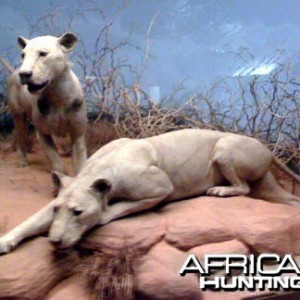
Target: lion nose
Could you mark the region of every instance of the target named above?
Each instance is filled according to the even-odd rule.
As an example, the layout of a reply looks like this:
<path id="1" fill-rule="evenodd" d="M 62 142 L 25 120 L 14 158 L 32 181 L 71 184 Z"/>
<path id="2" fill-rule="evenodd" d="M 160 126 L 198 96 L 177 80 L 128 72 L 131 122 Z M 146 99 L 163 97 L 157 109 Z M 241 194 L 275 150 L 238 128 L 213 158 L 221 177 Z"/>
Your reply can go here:
<path id="1" fill-rule="evenodd" d="M 27 82 L 32 76 L 32 72 L 30 71 L 21 71 L 23 72 L 19 72 L 19 76 L 21 80 L 22 85 L 23 84 Z"/>
<path id="2" fill-rule="evenodd" d="M 58 240 L 50 240 L 50 242 L 53 246 L 57 248 L 58 247 L 62 244 L 62 243 L 61 239 L 56 239 Z"/>

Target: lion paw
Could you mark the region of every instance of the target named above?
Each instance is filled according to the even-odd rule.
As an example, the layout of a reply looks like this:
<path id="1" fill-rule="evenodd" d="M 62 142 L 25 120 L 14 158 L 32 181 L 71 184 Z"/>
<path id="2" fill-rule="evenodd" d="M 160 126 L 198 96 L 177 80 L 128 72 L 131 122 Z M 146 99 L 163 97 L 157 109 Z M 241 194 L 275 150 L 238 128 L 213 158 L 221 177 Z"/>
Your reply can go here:
<path id="1" fill-rule="evenodd" d="M 3 254 L 5 254 L 11 252 L 14 247 L 15 247 L 15 243 L 10 238 L 2 237 L 0 239 L 0 255 Z"/>
<path id="2" fill-rule="evenodd" d="M 228 195 L 228 189 L 225 187 L 212 187 L 207 190 L 207 195 L 212 196 L 216 196 L 223 197 Z"/>
<path id="3" fill-rule="evenodd" d="M 212 187 L 207 190 L 206 194 L 210 196 L 226 197 L 233 196 L 246 195 L 248 194 L 250 190 L 248 186 L 246 185 L 242 185 L 240 186 L 222 186 Z"/>
<path id="4" fill-rule="evenodd" d="M 27 160 L 19 160 L 17 165 L 18 165 L 19 168 L 22 168 L 28 166 L 29 164 Z"/>

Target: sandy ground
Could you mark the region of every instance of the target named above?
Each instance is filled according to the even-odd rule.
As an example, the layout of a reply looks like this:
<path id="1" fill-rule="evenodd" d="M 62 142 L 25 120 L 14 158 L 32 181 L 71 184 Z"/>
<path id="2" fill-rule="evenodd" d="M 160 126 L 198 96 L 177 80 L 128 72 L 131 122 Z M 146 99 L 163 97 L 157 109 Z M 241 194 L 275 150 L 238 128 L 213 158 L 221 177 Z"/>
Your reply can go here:
<path id="1" fill-rule="evenodd" d="M 45 205 L 52 199 L 50 170 L 44 155 L 37 145 L 34 148 L 33 152 L 28 155 L 29 166 L 20 169 L 17 165 L 17 153 L 12 151 L 10 145 L 8 144 L 1 144 L 0 151 L 0 231 L 5 231 L 17 225 L 37 211 Z M 66 161 L 69 166 L 69 158 Z"/>
<path id="2" fill-rule="evenodd" d="M 50 174 L 50 169 L 44 154 L 38 145 L 34 145 L 33 152 L 28 155 L 29 166 L 23 168 L 17 167 L 17 153 L 12 151 L 9 143 L 2 144 L 0 146 L 0 234 L 1 234 L 21 223 L 48 203 L 53 199 L 52 192 L 52 184 Z M 56 300 L 61 299 L 61 293 L 64 300 L 75 300 L 73 291 L 76 286 L 68 286 L 66 290 L 64 287 L 65 281 L 62 281 L 57 289 L 53 290 L 47 299 Z M 82 291 L 80 289 L 76 299 L 88 299 L 83 295 L 81 295 Z M 70 160 L 68 157 L 65 161 L 68 169 L 70 170 Z"/>

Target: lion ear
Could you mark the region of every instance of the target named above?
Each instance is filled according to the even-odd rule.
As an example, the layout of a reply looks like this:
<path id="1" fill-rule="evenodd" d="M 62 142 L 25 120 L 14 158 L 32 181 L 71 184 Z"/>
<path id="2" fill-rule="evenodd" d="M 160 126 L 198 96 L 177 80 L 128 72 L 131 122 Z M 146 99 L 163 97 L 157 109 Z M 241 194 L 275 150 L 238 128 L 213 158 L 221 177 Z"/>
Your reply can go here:
<path id="1" fill-rule="evenodd" d="M 18 38 L 18 43 L 21 49 L 24 49 L 29 41 L 29 40 L 21 36 L 19 37 Z"/>
<path id="2" fill-rule="evenodd" d="M 72 178 L 64 174 L 57 171 L 53 171 L 51 174 L 51 176 L 53 184 L 57 191 L 59 191 L 64 187 L 69 184 L 72 179 Z"/>
<path id="3" fill-rule="evenodd" d="M 68 52 L 73 50 L 76 46 L 78 40 L 75 34 L 70 32 L 64 34 L 57 38 L 59 43 L 62 47 L 65 52 Z"/>
<path id="4" fill-rule="evenodd" d="M 93 183 L 91 187 L 96 191 L 104 195 L 105 194 L 106 194 L 110 191 L 112 186 L 111 182 L 105 179 L 98 179 Z"/>

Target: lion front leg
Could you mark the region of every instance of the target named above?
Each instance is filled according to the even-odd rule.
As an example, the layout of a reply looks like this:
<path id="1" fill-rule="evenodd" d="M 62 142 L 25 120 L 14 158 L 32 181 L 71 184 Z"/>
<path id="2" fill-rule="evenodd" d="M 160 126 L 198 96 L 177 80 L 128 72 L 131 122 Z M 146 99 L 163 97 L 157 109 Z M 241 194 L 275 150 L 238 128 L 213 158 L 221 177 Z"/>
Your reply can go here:
<path id="1" fill-rule="evenodd" d="M 62 173 L 66 173 L 66 171 L 64 163 L 61 158 L 60 158 L 55 145 L 53 139 L 51 135 L 44 135 L 39 132 L 37 132 L 37 136 L 42 145 L 42 146 L 47 157 L 51 165 L 52 170 L 57 171 Z"/>
<path id="2" fill-rule="evenodd" d="M 78 174 L 79 172 L 82 168 L 87 158 L 87 153 L 85 141 L 85 137 L 84 135 L 76 136 L 71 135 L 72 145 L 72 161 L 73 167 L 75 174 Z"/>
<path id="3" fill-rule="evenodd" d="M 147 167 L 146 169 L 143 167 L 135 166 L 135 170 L 136 176 L 131 175 L 132 177 L 127 183 L 128 194 L 127 194 L 125 199 L 120 198 L 112 199 L 109 202 L 101 217 L 99 224 L 105 224 L 113 220 L 133 213 L 150 209 L 169 197 L 174 192 L 174 188 L 166 173 L 157 167 L 153 166 Z"/>
<path id="4" fill-rule="evenodd" d="M 53 202 L 52 202 L 36 213 L 28 219 L 10 231 L 0 238 L 0 254 L 4 254 L 10 252 L 15 247 L 23 240 L 26 238 L 43 233 L 48 231 L 51 224 L 53 220 L 54 213 L 53 212 Z"/>

